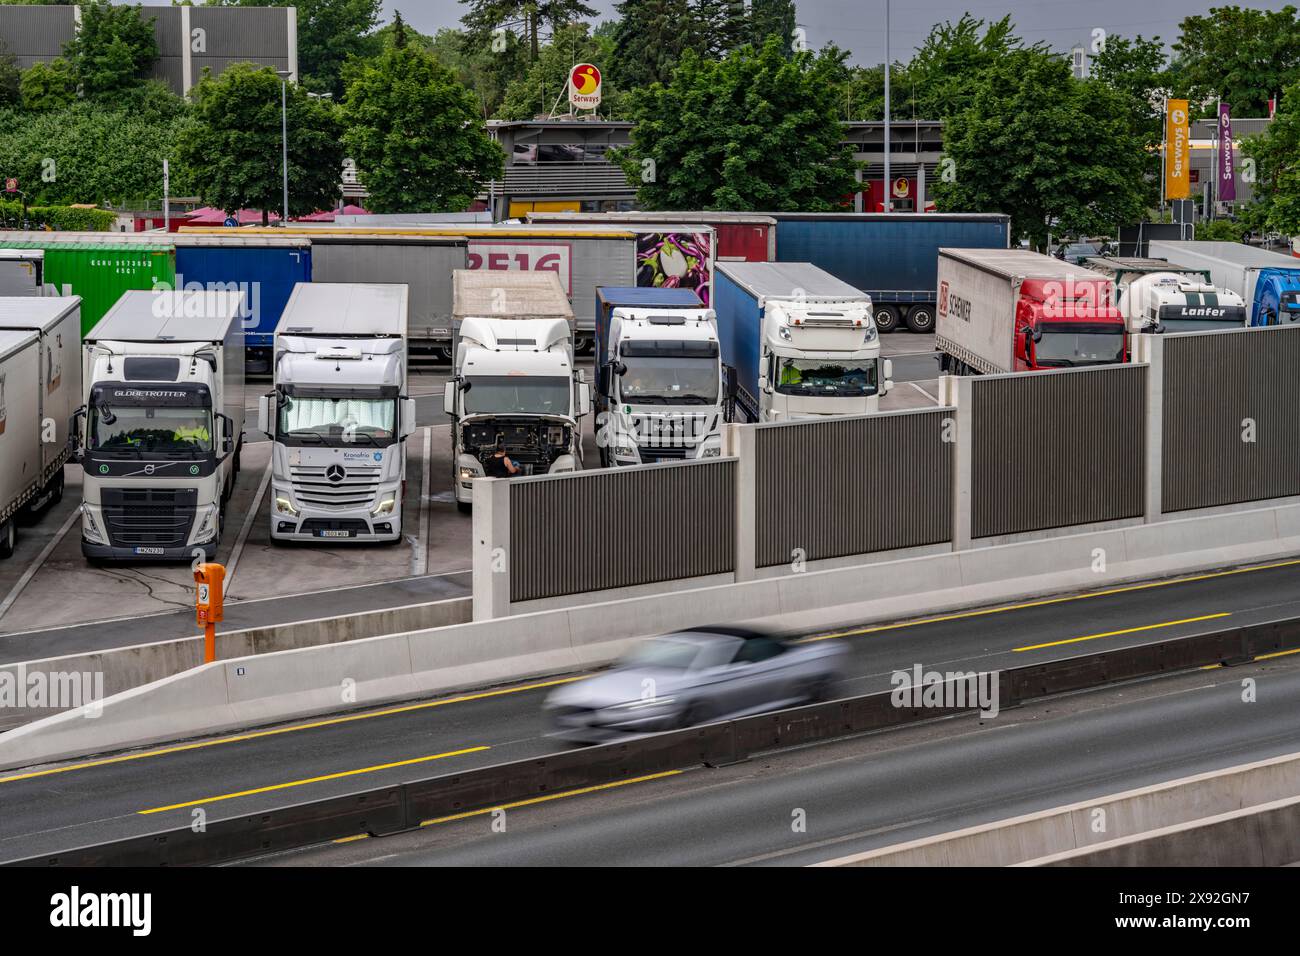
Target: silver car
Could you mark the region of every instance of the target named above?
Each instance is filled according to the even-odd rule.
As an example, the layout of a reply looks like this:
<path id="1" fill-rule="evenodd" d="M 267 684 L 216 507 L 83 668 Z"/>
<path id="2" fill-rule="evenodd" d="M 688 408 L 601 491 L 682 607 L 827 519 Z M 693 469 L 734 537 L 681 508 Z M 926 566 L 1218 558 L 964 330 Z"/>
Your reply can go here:
<path id="1" fill-rule="evenodd" d="M 554 690 L 543 705 L 561 738 L 582 742 L 602 742 L 628 735 L 675 729 L 827 699 L 838 677 L 845 648 L 835 640 L 803 644 L 788 644 L 760 631 L 730 627 L 708 627 L 672 633 L 643 642 L 609 670 Z"/>

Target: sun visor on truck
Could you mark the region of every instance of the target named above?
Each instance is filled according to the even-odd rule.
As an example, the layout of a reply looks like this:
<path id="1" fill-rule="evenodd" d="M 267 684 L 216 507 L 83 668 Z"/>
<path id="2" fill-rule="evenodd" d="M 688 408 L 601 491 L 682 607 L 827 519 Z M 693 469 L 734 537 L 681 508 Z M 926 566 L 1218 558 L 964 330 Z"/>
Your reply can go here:
<path id="1" fill-rule="evenodd" d="M 112 384 L 95 385 L 92 389 L 90 403 L 95 406 L 106 404 L 110 406 L 165 406 L 211 407 L 211 394 L 205 385 L 194 383 L 179 383 L 155 388 Z"/>
<path id="2" fill-rule="evenodd" d="M 623 342 L 621 354 L 625 357 L 697 358 L 713 358 L 719 356 L 718 342 L 712 341 L 633 340 Z"/>

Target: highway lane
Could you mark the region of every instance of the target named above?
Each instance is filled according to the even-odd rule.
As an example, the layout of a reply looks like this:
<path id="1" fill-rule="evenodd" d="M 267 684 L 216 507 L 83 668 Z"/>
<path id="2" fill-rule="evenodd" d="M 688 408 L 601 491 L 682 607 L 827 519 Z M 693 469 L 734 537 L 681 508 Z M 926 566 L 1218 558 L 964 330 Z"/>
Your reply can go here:
<path id="1" fill-rule="evenodd" d="M 538 709 L 553 680 L 358 713 L 95 761 L 0 775 L 0 860 L 188 823 L 197 807 L 216 818 L 554 751 L 562 746 L 549 738 Z M 846 679 L 834 689 L 839 697 L 888 688 L 890 672 L 917 664 L 942 670 L 1005 667 L 1181 636 L 1232 624 L 1300 614 L 1300 560 L 1260 569 L 1193 576 L 1189 579 L 1030 602 L 1003 608 L 975 610 L 892 626 L 874 625 L 843 636 L 850 650 Z"/>
<path id="2" fill-rule="evenodd" d="M 1300 750 L 1300 659 L 1288 662 L 1223 669 L 1082 694 L 1015 712 L 983 724 L 971 718 L 954 718 L 945 736 L 934 736 L 934 725 L 784 753 L 720 769 L 699 769 L 595 792 L 505 808 L 504 832 L 487 813 L 427 824 L 420 831 L 381 840 L 367 839 L 283 854 L 260 862 L 298 865 L 545 866 L 675 865 L 686 866 L 806 864 Z M 1241 680 L 1255 677 L 1258 701 L 1243 703 Z"/>

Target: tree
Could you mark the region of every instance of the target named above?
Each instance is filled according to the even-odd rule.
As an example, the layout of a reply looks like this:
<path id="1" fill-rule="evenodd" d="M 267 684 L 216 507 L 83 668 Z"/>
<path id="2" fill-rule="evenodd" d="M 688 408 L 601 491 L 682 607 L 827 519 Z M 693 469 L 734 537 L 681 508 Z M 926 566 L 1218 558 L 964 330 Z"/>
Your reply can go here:
<path id="1" fill-rule="evenodd" d="M 539 32 L 543 26 L 549 26 L 552 31 L 581 17 L 594 17 L 598 12 L 581 0 L 459 0 L 471 8 L 461 20 L 475 41 L 490 44 L 501 35 L 496 31 L 513 31 L 521 34 L 529 44 L 529 61 L 536 61 L 540 54 Z"/>
<path id="2" fill-rule="evenodd" d="M 1247 9 L 1231 6 L 1210 9 L 1209 16 L 1189 16 L 1181 22 L 1182 35 L 1174 45 L 1178 58 L 1175 71 L 1192 89 L 1194 101 L 1199 102 L 1220 98 L 1231 105 L 1235 116 L 1267 116 L 1267 100 L 1300 79 L 1300 23 L 1295 6 L 1288 6 L 1276 11 Z"/>
<path id="3" fill-rule="evenodd" d="M 705 52 L 705 38 L 701 23 L 687 0 L 624 0 L 615 6 L 620 18 L 614 27 L 613 70 L 622 86 L 628 89 L 669 82 L 678 61 L 687 49 Z"/>
<path id="4" fill-rule="evenodd" d="M 571 24 L 557 29 L 549 44 L 544 46 L 539 57 L 521 78 L 509 85 L 497 114 L 499 118 L 516 120 L 529 119 L 540 113 L 549 113 L 558 104 L 567 112 L 567 87 L 570 70 L 575 63 L 590 62 L 600 65 L 613 59 L 613 43 L 607 39 L 591 37 L 587 24 Z M 612 114 L 621 107 L 621 95 L 606 73 L 602 75 L 602 109 Z"/>
<path id="5" fill-rule="evenodd" d="M 785 50 L 793 51 L 795 42 L 796 14 L 794 0 L 752 0 L 748 21 L 748 41 L 758 49 L 770 35 L 781 39 Z"/>
<path id="6" fill-rule="evenodd" d="M 21 105 L 21 71 L 17 64 L 17 58 L 9 52 L 5 44 L 0 40 L 0 108 Z"/>
<path id="7" fill-rule="evenodd" d="M 630 113 L 635 122 L 631 146 L 615 155 L 632 181 L 639 182 L 638 199 L 648 209 L 698 209 L 828 211 L 842 208 L 857 186 L 851 148 L 842 143 L 843 132 L 838 120 L 835 84 L 843 75 L 843 54 L 831 48 L 816 54 L 800 50 L 787 59 L 778 38 L 770 37 L 760 51 L 744 46 L 720 62 L 705 59 L 690 51 L 684 55 L 671 82 L 630 93 Z"/>
<path id="8" fill-rule="evenodd" d="M 1285 235 L 1300 235 L 1300 81 L 1284 90 L 1275 119 L 1262 134 L 1242 141 L 1242 150 L 1254 167 L 1254 209 L 1243 218 L 1251 225 L 1276 230 Z"/>
<path id="9" fill-rule="evenodd" d="M 1015 237 L 1026 237 L 1043 249 L 1049 235 L 1111 233 L 1119 224 L 1137 221 L 1144 212 L 1146 187 L 1143 177 L 1147 154 L 1142 136 L 1135 130 L 1130 97 L 1096 80 L 1076 81 L 1065 58 L 1036 49 L 1019 49 L 983 73 L 971 106 L 949 118 L 945 127 L 945 157 L 933 189 L 939 210 L 1009 213 Z"/>
<path id="10" fill-rule="evenodd" d="M 839 85 L 838 94 L 839 114 L 843 120 L 882 120 L 884 116 L 884 69 L 881 65 L 872 67 L 854 67 L 849 69 L 845 79 Z M 890 70 L 891 90 L 891 119 L 930 118 L 918 115 L 915 108 L 914 81 L 908 67 L 899 63 L 894 63 Z"/>
<path id="11" fill-rule="evenodd" d="M 1184 86 L 1174 88 L 1164 44 L 1159 37 L 1145 39 L 1139 35 L 1133 40 L 1118 36 L 1108 37 L 1091 61 L 1090 78 L 1128 98 L 1135 131 L 1141 137 L 1148 150 L 1146 163 L 1147 201 L 1153 206 L 1158 200 L 1162 170 L 1159 146 L 1162 141 L 1164 120 L 1163 101 L 1165 95 L 1186 93 Z"/>
<path id="12" fill-rule="evenodd" d="M 523 76 L 529 66 L 527 45 L 516 35 L 508 32 L 500 36 L 501 51 L 493 51 L 491 45 L 478 42 L 465 32 L 453 29 L 441 29 L 434 37 L 429 49 L 439 62 L 454 72 L 459 82 L 471 90 L 478 98 L 481 116 L 485 119 L 496 114 L 510 84 Z"/>
<path id="13" fill-rule="evenodd" d="M 205 201 L 230 213 L 247 207 L 263 210 L 263 225 L 269 222 L 269 211 L 282 205 L 281 118 L 281 81 L 272 68 L 242 63 L 230 66 L 217 79 L 206 74 L 192 92 L 196 106 L 194 120 L 179 137 L 178 156 L 189 169 L 196 189 Z M 343 157 L 342 128 L 335 105 L 311 97 L 298 85 L 289 85 L 287 103 L 290 215 L 301 215 L 332 206 L 339 198 Z"/>
<path id="14" fill-rule="evenodd" d="M 701 36 L 703 54 L 720 58 L 748 41 L 748 25 L 745 11 L 744 0 L 694 0 L 694 19 Z"/>
<path id="15" fill-rule="evenodd" d="M 351 57 L 365 58 L 378 52 L 379 45 L 374 32 L 380 20 L 382 0 L 293 0 L 292 4 L 279 0 L 207 0 L 210 5 L 237 6 L 280 6 L 291 5 L 297 8 L 298 51 L 301 85 L 316 92 L 329 92 L 337 99 L 341 98 L 345 90 L 344 66 Z"/>
<path id="16" fill-rule="evenodd" d="M 86 97 L 113 96 L 148 76 L 159 53 L 153 25 L 156 17 L 145 19 L 140 6 L 115 5 L 108 0 L 91 0 L 81 5 L 81 22 L 74 39 L 64 45 L 64 55 L 72 65 Z"/>
<path id="17" fill-rule="evenodd" d="M 377 212 L 428 211 L 463 211 L 473 201 L 482 182 L 502 176 L 504 157 L 498 144 L 485 134 L 475 97 L 456 81 L 454 74 L 422 49 L 409 45 L 387 50 L 354 75 L 348 87 L 345 110 L 347 125 L 345 140 L 369 194 L 368 207 Z"/>
<path id="18" fill-rule="evenodd" d="M 1013 52 L 1024 48 L 1022 40 L 1016 36 L 1009 16 L 990 24 L 966 14 L 955 24 L 947 21 L 934 27 L 909 64 L 909 75 L 915 90 L 917 116 L 928 119 L 945 119 L 968 107 L 981 85 L 981 74 L 1003 62 Z M 1046 52 L 1040 44 L 1029 49 Z"/>
<path id="19" fill-rule="evenodd" d="M 59 56 L 47 63 L 36 62 L 23 73 L 20 82 L 20 97 L 24 109 L 35 112 L 46 112 L 65 108 L 76 99 L 77 81 L 74 69 L 68 61 Z"/>

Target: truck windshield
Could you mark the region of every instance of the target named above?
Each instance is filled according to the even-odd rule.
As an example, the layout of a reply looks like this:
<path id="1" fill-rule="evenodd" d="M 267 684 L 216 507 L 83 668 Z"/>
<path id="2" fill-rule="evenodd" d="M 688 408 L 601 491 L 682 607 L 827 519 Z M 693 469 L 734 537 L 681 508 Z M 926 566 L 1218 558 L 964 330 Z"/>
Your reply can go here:
<path id="1" fill-rule="evenodd" d="M 317 444 L 333 445 L 362 444 L 387 445 L 393 441 L 396 403 L 392 398 L 354 398 L 302 397 L 283 395 L 279 399 L 277 440 L 292 444 L 312 445 Z"/>
<path id="2" fill-rule="evenodd" d="M 775 387 L 777 391 L 784 394 L 847 397 L 869 396 L 878 393 L 876 359 L 862 359 L 841 364 L 832 360 L 807 360 L 781 357 Z"/>
<path id="3" fill-rule="evenodd" d="M 631 404 L 647 403 L 656 404 L 689 404 L 712 405 L 717 403 L 719 391 L 719 366 L 716 359 L 700 358 L 664 358 L 639 356 L 626 359 L 626 373 L 619 377 L 619 390 L 622 401 Z"/>
<path id="4" fill-rule="evenodd" d="M 126 405 L 101 404 L 90 407 L 88 431 L 91 452 L 141 457 L 145 454 L 196 456 L 213 452 L 211 411 L 205 407 Z"/>
<path id="5" fill-rule="evenodd" d="M 1116 363 L 1123 361 L 1124 343 L 1124 334 L 1118 327 L 1114 329 L 1091 327 L 1044 325 L 1041 339 L 1034 345 L 1034 357 L 1036 366 L 1052 367 Z"/>
<path id="6" fill-rule="evenodd" d="M 564 377 L 496 376 L 470 376 L 467 380 L 470 387 L 462 392 L 465 414 L 533 414 L 569 416 L 571 404 L 571 382 Z"/>

